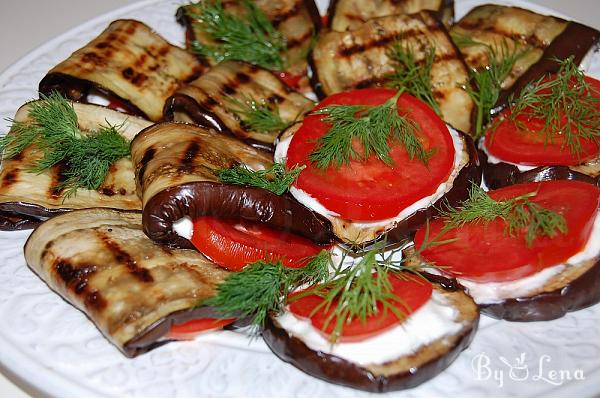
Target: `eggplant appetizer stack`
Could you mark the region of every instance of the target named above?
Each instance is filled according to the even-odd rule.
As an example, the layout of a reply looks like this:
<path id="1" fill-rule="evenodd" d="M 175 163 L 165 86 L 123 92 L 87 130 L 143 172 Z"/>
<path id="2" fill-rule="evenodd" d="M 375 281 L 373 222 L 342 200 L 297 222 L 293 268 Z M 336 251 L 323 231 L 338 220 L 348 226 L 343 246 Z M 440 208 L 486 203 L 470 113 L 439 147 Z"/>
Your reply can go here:
<path id="1" fill-rule="evenodd" d="M 332 1 L 328 29 L 319 33 L 320 21 L 313 1 L 263 2 L 206 0 L 179 8 L 177 19 L 186 26 L 187 52 L 166 42 L 139 21 L 116 20 L 101 35 L 50 71 L 40 84 L 41 99 L 22 106 L 8 135 L 0 141 L 4 156 L 0 176 L 0 213 L 7 227 L 26 228 L 57 214 L 34 231 L 24 249 L 28 265 L 54 290 L 88 315 L 103 334 L 127 356 L 135 356 L 172 340 L 193 338 L 196 334 L 228 325 L 253 325 L 276 355 L 316 378 L 364 390 L 382 392 L 414 387 L 440 373 L 469 345 L 477 328 L 480 312 L 514 321 L 549 320 L 600 301 L 595 285 L 600 279 L 598 157 L 600 84 L 584 75 L 577 67 L 599 36 L 596 31 L 575 23 L 511 7 L 479 6 L 452 27 L 453 5 L 448 1 L 384 2 L 376 9 L 352 0 Z M 317 104 L 299 92 L 307 93 L 306 61 L 311 61 L 314 90 L 325 98 Z M 565 47 L 565 36 L 585 34 L 580 47 Z M 483 165 L 488 186 L 505 188 L 487 192 L 481 186 Z M 85 102 L 101 102 L 115 110 Z"/>

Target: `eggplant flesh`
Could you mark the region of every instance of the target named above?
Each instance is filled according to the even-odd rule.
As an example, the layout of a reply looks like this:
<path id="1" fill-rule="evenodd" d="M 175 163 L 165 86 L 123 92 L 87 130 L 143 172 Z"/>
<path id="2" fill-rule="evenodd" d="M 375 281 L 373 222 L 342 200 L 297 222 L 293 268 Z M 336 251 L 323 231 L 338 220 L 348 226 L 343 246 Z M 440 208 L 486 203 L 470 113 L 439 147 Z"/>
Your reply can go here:
<path id="1" fill-rule="evenodd" d="M 333 0 L 330 4 L 328 12 L 328 28 L 335 31 L 342 31 L 353 30 L 359 28 L 361 24 L 371 19 L 390 15 L 403 14 L 411 14 L 416 13 L 422 10 L 430 10 L 435 12 L 438 18 L 448 27 L 452 24 L 454 17 L 454 0 L 377 0 L 373 1 L 357 0 Z"/>
<path id="2" fill-rule="evenodd" d="M 11 159 L 3 159 L 0 168 L 0 211 L 3 217 L 0 223 L 0 230 L 28 229 L 47 218 L 74 209 L 100 207 L 130 210 L 141 210 L 141 203 L 136 192 L 133 166 L 129 158 L 120 159 L 111 166 L 107 177 L 98 190 L 78 189 L 75 195 L 65 196 L 63 190 L 58 187 L 64 179 L 64 166 L 59 164 L 40 173 L 33 173 L 27 169 L 43 155 L 35 149 L 35 145 L 30 145 L 20 154 Z M 140 130 L 149 126 L 150 122 L 99 106 L 77 103 L 73 103 L 79 126 L 83 133 L 92 132 L 102 125 L 121 126 L 118 130 L 127 140 L 131 140 Z M 30 123 L 29 112 L 31 105 L 26 103 L 17 112 L 14 118 L 16 122 Z M 17 134 L 12 129 L 8 134 Z"/>
<path id="3" fill-rule="evenodd" d="M 271 157 L 240 141 L 212 130 L 193 125 L 180 123 L 162 123 L 151 127 L 140 133 L 132 143 L 132 159 L 135 166 L 138 191 L 143 203 L 143 217 L 144 229 L 150 238 L 162 243 L 183 247 L 192 247 L 190 242 L 173 232 L 173 223 L 186 216 L 192 219 L 209 214 L 221 218 L 240 218 L 269 225 L 274 228 L 294 233 L 320 243 L 329 243 L 331 239 L 330 225 L 328 221 L 312 212 L 288 195 L 279 196 L 267 190 L 240 185 L 224 184 L 218 181 L 217 171 L 241 164 L 256 170 L 268 168 L 272 165 Z"/>
<path id="4" fill-rule="evenodd" d="M 194 79 L 206 69 L 195 57 L 184 50 L 169 43 L 142 22 L 131 20 L 116 20 L 109 25 L 107 29 L 89 43 L 75 52 L 68 58 L 50 70 L 40 83 L 38 91 L 47 95 L 54 91 L 58 91 L 69 99 L 87 103 L 90 90 L 94 89 L 119 103 L 127 112 L 155 121 L 161 120 L 165 100 L 185 83 Z"/>
<path id="5" fill-rule="evenodd" d="M 435 58 L 430 77 L 433 94 L 441 110 L 442 118 L 456 129 L 465 132 L 470 132 L 474 104 L 470 96 L 460 85 L 468 81 L 469 77 L 467 66 L 442 23 L 429 11 L 422 11 L 414 14 L 388 16 L 369 20 L 353 31 L 341 32 L 328 32 L 321 34 L 313 51 L 310 60 L 312 67 L 315 90 L 322 96 L 354 89 L 381 85 L 385 85 L 388 76 L 394 72 L 394 65 L 389 56 L 390 47 L 398 41 L 412 50 L 418 65 L 423 62 L 430 48 L 435 48 Z"/>
<path id="6" fill-rule="evenodd" d="M 597 30 L 578 23 L 536 13 L 532 11 L 516 7 L 489 4 L 475 7 L 449 30 L 452 35 L 464 36 L 484 44 L 460 47 L 460 50 L 470 68 L 477 69 L 484 68 L 490 64 L 488 45 L 494 48 L 498 59 L 515 51 L 525 52 L 516 61 L 510 73 L 502 83 L 502 92 L 496 107 L 505 106 L 512 95 L 517 95 L 524 87 L 548 74 L 558 72 L 557 59 L 561 60 L 573 55 L 575 63 L 579 64 L 590 49 L 595 46 L 600 38 L 600 34 Z"/>
<path id="7" fill-rule="evenodd" d="M 285 65 L 289 66 L 284 70 L 291 75 L 296 76 L 305 75 L 307 66 L 306 56 L 310 50 L 314 39 L 321 28 L 321 18 L 317 7 L 313 0 L 284 0 L 280 1 L 254 0 L 257 7 L 262 10 L 273 25 L 283 36 L 288 48 L 282 56 Z M 194 13 L 198 14 L 198 8 L 193 3 L 179 9 L 177 13 L 177 20 L 186 27 L 187 46 L 190 47 L 193 40 L 205 45 L 213 45 L 217 44 L 210 36 L 205 33 L 201 21 L 194 18 Z M 235 0 L 222 1 L 223 6 L 227 12 L 236 15 L 244 15 L 243 2 Z M 308 88 L 308 80 L 304 77 L 299 84 L 301 91 L 305 92 Z M 217 61 L 210 59 L 202 59 L 201 61 L 209 65 L 215 65 Z"/>
<path id="8" fill-rule="evenodd" d="M 234 61 L 226 61 L 217 65 L 201 76 L 180 89 L 168 99 L 164 110 L 166 119 L 193 123 L 235 136 L 249 143 L 270 150 L 280 131 L 253 131 L 244 122 L 244 118 L 239 111 L 250 99 L 265 105 L 280 116 L 283 122 L 290 123 L 300 118 L 314 107 L 314 102 L 284 85 L 280 80 L 269 71 L 246 63 Z"/>
<path id="9" fill-rule="evenodd" d="M 32 233 L 25 246 L 25 257 L 28 265 L 49 287 L 89 317 L 106 338 L 127 356 L 133 357 L 168 341 L 163 337 L 173 323 L 181 323 L 194 318 L 215 316 L 215 312 L 208 308 L 195 308 L 199 301 L 213 296 L 219 283 L 229 274 L 194 250 L 168 249 L 156 244 L 146 237 L 142 231 L 141 214 L 105 209 L 86 209 L 63 214 L 45 222 Z"/>

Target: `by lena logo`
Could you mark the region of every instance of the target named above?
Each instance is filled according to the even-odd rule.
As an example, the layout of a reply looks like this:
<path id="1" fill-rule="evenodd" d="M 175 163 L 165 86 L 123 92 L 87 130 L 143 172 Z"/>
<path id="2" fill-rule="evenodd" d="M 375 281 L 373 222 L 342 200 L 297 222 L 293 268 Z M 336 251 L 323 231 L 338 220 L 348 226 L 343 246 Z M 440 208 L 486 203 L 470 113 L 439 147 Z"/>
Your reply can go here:
<path id="1" fill-rule="evenodd" d="M 492 363 L 492 359 L 484 351 L 474 357 L 471 363 L 474 377 L 478 380 L 483 381 L 493 380 L 499 388 L 503 387 L 508 379 L 517 382 L 530 381 L 547 383 L 555 386 L 559 386 L 569 381 L 585 380 L 583 369 L 557 369 L 552 362 L 551 355 L 543 355 L 539 357 L 537 361 L 528 361 L 526 353 L 522 353 L 517 357 L 511 360 L 502 356 L 498 357 L 497 363 Z"/>

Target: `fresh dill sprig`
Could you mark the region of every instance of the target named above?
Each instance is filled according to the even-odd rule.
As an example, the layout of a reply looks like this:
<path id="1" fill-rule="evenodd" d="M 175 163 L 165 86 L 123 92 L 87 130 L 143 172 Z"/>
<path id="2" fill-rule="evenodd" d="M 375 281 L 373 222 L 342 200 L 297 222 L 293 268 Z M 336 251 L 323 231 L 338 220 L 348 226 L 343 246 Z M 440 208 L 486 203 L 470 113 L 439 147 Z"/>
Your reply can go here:
<path id="1" fill-rule="evenodd" d="M 316 285 L 290 297 L 290 302 L 309 295 L 317 295 L 324 300 L 313 310 L 313 314 L 323 309 L 327 315 L 323 327 L 325 331 L 333 321 L 333 327 L 330 338 L 333 343 L 338 340 L 343 331 L 344 325 L 356 319 L 364 323 L 368 317 L 381 314 L 385 317 L 390 312 L 400 319 L 405 318 L 410 311 L 402 299 L 394 293 L 390 280 L 390 273 L 395 272 L 398 276 L 403 277 L 402 271 L 414 274 L 423 277 L 418 271 L 418 267 L 404 265 L 402 261 L 393 259 L 398 249 L 383 255 L 384 242 L 380 242 L 364 254 L 357 264 L 343 268 L 341 264 L 326 282 Z"/>
<path id="2" fill-rule="evenodd" d="M 327 115 L 321 120 L 332 124 L 326 134 L 319 138 L 315 147 L 309 158 L 319 168 L 323 169 L 329 167 L 332 163 L 336 168 L 349 163 L 351 159 L 367 160 L 374 152 L 376 157 L 389 165 L 394 163 L 390 155 L 390 139 L 403 145 L 406 149 L 411 159 L 417 158 L 426 165 L 434 152 L 434 149 L 426 150 L 416 133 L 421 128 L 408 116 L 399 114 L 396 102 L 403 91 L 399 91 L 396 95 L 384 103 L 376 106 L 356 105 L 334 105 L 325 107 L 312 113 L 314 115 Z M 362 152 L 356 150 L 354 144 L 354 138 L 362 145 Z"/>
<path id="3" fill-rule="evenodd" d="M 329 252 L 323 250 L 313 258 L 302 268 L 285 268 L 280 261 L 258 261 L 245 267 L 242 271 L 230 274 L 217 288 L 216 296 L 203 301 L 199 304 L 214 307 L 223 318 L 236 317 L 252 317 L 251 324 L 257 326 L 263 325 L 270 312 L 281 312 L 289 294 L 292 290 L 306 284 L 311 285 L 325 280 L 329 274 L 329 268 L 331 260 Z"/>
<path id="4" fill-rule="evenodd" d="M 422 63 L 417 63 L 413 47 L 408 43 L 404 43 L 400 40 L 393 43 L 386 53 L 391 62 L 395 72 L 386 76 L 386 85 L 397 89 L 401 89 L 418 98 L 427 103 L 437 114 L 441 116 L 441 110 L 432 92 L 431 72 L 435 60 L 436 52 L 435 47 L 428 48 Z"/>
<path id="5" fill-rule="evenodd" d="M 72 104 L 58 93 L 53 93 L 49 96 L 41 95 L 41 100 L 31 103 L 28 115 L 32 122 L 23 122 L 13 121 L 11 128 L 12 132 L 0 139 L 0 149 L 6 159 L 14 158 L 30 145 L 34 145 L 35 151 L 43 154 L 42 158 L 29 165 L 28 171 L 39 173 L 59 163 L 63 163 L 67 166 L 64 173 L 67 179 L 56 188 L 65 190 L 64 197 L 68 197 L 75 194 L 78 188 L 94 190 L 99 188 L 106 178 L 110 166 L 119 159 L 130 155 L 129 143 L 118 131 L 116 126 L 100 126 L 94 134 L 83 134 L 79 128 L 76 114 Z"/>
<path id="6" fill-rule="evenodd" d="M 283 131 L 294 122 L 285 122 L 281 117 L 277 107 L 271 108 L 266 104 L 258 101 L 250 96 L 245 96 L 242 100 L 233 97 L 229 99 L 231 105 L 230 110 L 241 118 L 243 125 L 252 131 L 267 133 L 277 133 Z"/>
<path id="7" fill-rule="evenodd" d="M 276 30 L 263 11 L 251 1 L 247 0 L 243 1 L 244 14 L 239 16 L 229 13 L 223 6 L 221 0 L 203 0 L 187 8 L 187 15 L 198 23 L 206 34 L 215 41 L 215 45 L 202 44 L 198 41 L 192 41 L 191 50 L 201 56 L 211 58 L 218 62 L 226 60 L 236 60 L 248 62 L 272 70 L 285 70 L 284 60 L 282 55 L 287 49 L 286 41 L 282 34 Z"/>
<path id="8" fill-rule="evenodd" d="M 446 232 L 451 229 L 458 228 L 467 223 L 476 223 L 480 222 L 487 223 L 499 217 L 506 223 L 505 233 L 512 236 L 526 228 L 525 239 L 529 248 L 538 236 L 556 237 L 558 233 L 566 234 L 568 229 L 565 218 L 560 214 L 547 209 L 529 199 L 537 195 L 537 191 L 529 193 L 510 199 L 497 201 L 492 198 L 478 185 L 472 184 L 469 191 L 469 198 L 458 207 L 454 208 L 448 206 L 439 212 L 445 223 L 442 232 Z"/>
<path id="9" fill-rule="evenodd" d="M 471 84 L 464 84 L 463 88 L 469 95 L 475 104 L 477 110 L 474 136 L 475 140 L 483 135 L 484 127 L 491 121 L 491 112 L 498 100 L 502 89 L 502 84 L 509 75 L 517 61 L 525 55 L 529 50 L 527 47 L 516 45 L 511 49 L 506 41 L 496 45 L 492 45 L 475 40 L 467 36 L 455 33 L 451 36 L 453 40 L 459 48 L 464 48 L 474 46 L 481 46 L 485 47 L 488 60 L 488 65 L 482 68 L 469 70 Z"/>
<path id="10" fill-rule="evenodd" d="M 300 173 L 306 166 L 295 166 L 288 171 L 283 163 L 275 162 L 270 168 L 263 170 L 250 170 L 247 166 L 240 164 L 228 169 L 222 169 L 217 171 L 217 175 L 220 181 L 224 183 L 257 187 L 266 189 L 278 195 L 284 194 L 298 177 Z"/>
<path id="11" fill-rule="evenodd" d="M 531 132 L 543 136 L 546 143 L 551 143 L 555 137 L 560 136 L 564 137 L 562 148 L 568 147 L 574 157 L 580 158 L 582 149 L 581 143 L 582 139 L 596 140 L 597 144 L 600 136 L 600 93 L 594 90 L 585 79 L 583 72 L 577 67 L 572 56 L 564 60 L 555 60 L 561 65 L 555 79 L 549 80 L 544 78 L 524 88 L 517 99 L 510 106 L 509 119 L 516 123 L 521 131 L 530 131 L 524 123 L 519 123 L 518 116 L 545 121 L 541 131 Z"/>

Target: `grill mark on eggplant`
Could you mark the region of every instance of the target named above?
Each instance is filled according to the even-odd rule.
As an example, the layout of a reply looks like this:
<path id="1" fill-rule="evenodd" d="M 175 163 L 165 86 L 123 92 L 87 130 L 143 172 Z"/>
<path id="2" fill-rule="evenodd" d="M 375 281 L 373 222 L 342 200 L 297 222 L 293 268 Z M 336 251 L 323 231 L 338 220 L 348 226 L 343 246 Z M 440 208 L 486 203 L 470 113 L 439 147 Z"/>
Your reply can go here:
<path id="1" fill-rule="evenodd" d="M 51 169 L 52 177 L 52 182 L 50 185 L 48 195 L 54 199 L 56 199 L 61 196 L 61 195 L 64 190 L 64 183 L 67 181 L 68 177 L 66 176 L 67 166 L 63 161 Z"/>
<path id="2" fill-rule="evenodd" d="M 115 195 L 116 193 L 114 189 L 114 186 L 109 186 L 111 187 L 104 187 L 99 190 L 99 192 L 103 195 L 111 197 Z"/>
<path id="3" fill-rule="evenodd" d="M 64 259 L 57 259 L 52 268 L 65 284 L 66 288 L 72 291 L 79 296 L 84 296 L 83 299 L 86 307 L 100 311 L 107 307 L 107 302 L 98 291 L 89 287 L 89 279 L 97 270 L 96 265 L 91 264 L 87 265 L 77 266 Z"/>
<path id="4" fill-rule="evenodd" d="M 189 173 L 193 172 L 194 165 L 194 161 L 198 155 L 200 151 L 200 144 L 194 141 L 189 144 L 186 150 L 178 168 L 179 171 L 183 173 Z"/>
<path id="5" fill-rule="evenodd" d="M 122 75 L 125 79 L 129 81 L 134 85 L 140 88 L 143 84 L 148 78 L 145 74 L 140 72 L 136 72 L 133 68 L 129 67 L 127 67 L 122 71 Z"/>
<path id="6" fill-rule="evenodd" d="M 313 32 L 314 31 L 310 30 L 304 34 L 300 37 L 288 40 L 287 43 L 287 49 L 289 50 L 298 47 L 302 46 L 305 42 L 313 36 Z"/>
<path id="7" fill-rule="evenodd" d="M 149 147 L 144 153 L 144 154 L 140 162 L 140 167 L 138 171 L 137 178 L 140 185 L 143 185 L 145 171 L 149 162 L 153 159 L 156 153 L 156 149 L 153 147 Z"/>
<path id="8" fill-rule="evenodd" d="M 271 104 L 279 104 L 283 102 L 284 102 L 285 99 L 279 95 L 275 93 L 274 93 L 266 99 L 267 102 Z"/>
<path id="9" fill-rule="evenodd" d="M 19 174 L 18 169 L 14 169 L 6 173 L 2 180 L 2 182 L 0 186 L 3 188 L 9 187 L 19 181 L 18 180 Z"/>
<path id="10" fill-rule="evenodd" d="M 139 267 L 135 259 L 127 252 L 122 249 L 119 244 L 106 235 L 99 231 L 97 233 L 98 237 L 104 245 L 113 255 L 116 260 L 126 266 L 132 276 L 145 283 L 149 283 L 155 281 L 148 269 L 141 267 Z"/>
<path id="11" fill-rule="evenodd" d="M 476 22 L 466 21 L 461 21 L 458 25 L 462 28 L 470 31 L 474 30 L 479 31 L 485 31 L 491 33 L 497 34 L 521 43 L 526 43 L 531 46 L 544 50 L 548 45 L 539 41 L 533 34 L 528 36 L 514 34 L 505 31 L 501 29 L 496 26 L 482 26 Z"/>
<path id="12" fill-rule="evenodd" d="M 284 22 L 289 19 L 297 15 L 301 10 L 301 6 L 297 1 L 292 8 L 285 12 L 277 15 L 271 18 L 271 22 L 274 27 L 277 28 Z"/>
<path id="13" fill-rule="evenodd" d="M 370 41 L 363 44 L 358 44 L 341 48 L 337 53 L 342 57 L 349 57 L 353 55 L 373 48 L 386 46 L 400 37 L 397 32 L 392 32 L 392 33 L 381 37 L 375 40 Z M 409 29 L 402 33 L 401 37 L 404 39 L 408 39 L 422 34 L 424 32 L 420 29 Z M 432 34 L 439 32 L 442 28 L 437 24 L 433 25 L 429 25 L 424 22 L 428 31 Z"/>

